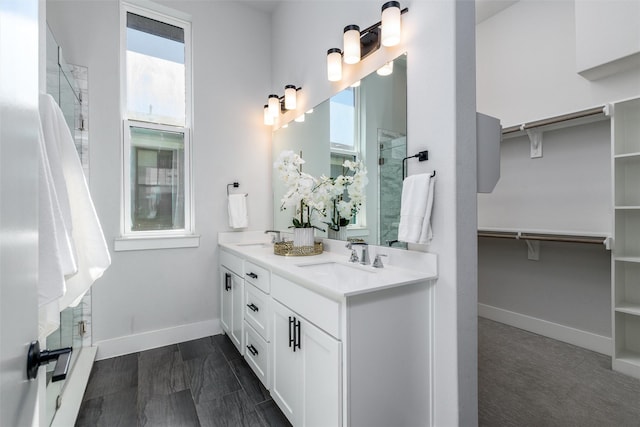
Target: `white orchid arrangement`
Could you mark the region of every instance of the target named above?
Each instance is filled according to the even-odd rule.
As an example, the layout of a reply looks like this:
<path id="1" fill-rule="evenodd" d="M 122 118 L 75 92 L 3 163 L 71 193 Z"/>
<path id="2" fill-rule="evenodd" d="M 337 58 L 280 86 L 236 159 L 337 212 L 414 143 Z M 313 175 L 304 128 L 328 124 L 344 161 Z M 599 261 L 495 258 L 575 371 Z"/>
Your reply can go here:
<path id="1" fill-rule="evenodd" d="M 312 225 L 312 221 L 324 222 L 333 230 L 337 230 L 342 226 L 346 226 L 350 220 L 360 209 L 365 200 L 365 188 L 368 182 L 366 168 L 361 161 L 347 161 L 343 163 L 344 173 L 335 178 L 323 176 L 316 178 L 302 171 L 302 166 L 305 162 L 300 156 L 292 151 L 282 151 L 273 167 L 278 170 L 280 177 L 285 184 L 287 190 L 281 201 L 281 210 L 289 209 L 295 211 L 292 227 L 299 228 L 317 227 Z M 329 210 L 330 222 L 325 221 Z M 345 201 L 345 192 L 349 199 Z"/>

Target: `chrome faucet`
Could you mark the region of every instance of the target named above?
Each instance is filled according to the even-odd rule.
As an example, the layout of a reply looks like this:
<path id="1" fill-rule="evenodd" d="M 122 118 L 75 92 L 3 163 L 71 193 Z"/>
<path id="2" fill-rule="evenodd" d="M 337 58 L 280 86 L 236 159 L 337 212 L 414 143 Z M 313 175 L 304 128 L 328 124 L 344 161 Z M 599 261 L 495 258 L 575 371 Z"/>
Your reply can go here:
<path id="1" fill-rule="evenodd" d="M 348 242 L 346 245 L 347 248 L 353 250 L 349 262 L 358 262 L 363 265 L 369 265 L 370 261 L 368 251 L 368 244 L 365 242 Z M 362 247 L 362 254 L 360 258 L 358 258 L 355 250 L 356 249 L 352 247 L 357 245 Z M 354 256 L 355 253 L 355 258 Z"/>
<path id="2" fill-rule="evenodd" d="M 274 233 L 272 237 L 272 239 L 271 243 L 277 243 L 281 242 L 280 231 L 276 230 L 267 230 L 266 229 L 265 234 L 272 233 Z"/>

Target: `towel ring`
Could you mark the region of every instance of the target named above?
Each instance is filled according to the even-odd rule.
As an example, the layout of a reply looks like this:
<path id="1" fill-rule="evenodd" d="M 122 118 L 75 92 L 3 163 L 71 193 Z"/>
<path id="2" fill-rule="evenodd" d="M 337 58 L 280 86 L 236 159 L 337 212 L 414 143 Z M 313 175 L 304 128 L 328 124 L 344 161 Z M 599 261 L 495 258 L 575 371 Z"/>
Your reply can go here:
<path id="1" fill-rule="evenodd" d="M 229 187 L 232 186 L 234 187 L 232 188 L 237 188 L 239 187 L 239 183 L 238 182 L 234 182 L 230 184 L 227 184 L 227 196 L 231 195 L 230 194 L 229 191 Z"/>

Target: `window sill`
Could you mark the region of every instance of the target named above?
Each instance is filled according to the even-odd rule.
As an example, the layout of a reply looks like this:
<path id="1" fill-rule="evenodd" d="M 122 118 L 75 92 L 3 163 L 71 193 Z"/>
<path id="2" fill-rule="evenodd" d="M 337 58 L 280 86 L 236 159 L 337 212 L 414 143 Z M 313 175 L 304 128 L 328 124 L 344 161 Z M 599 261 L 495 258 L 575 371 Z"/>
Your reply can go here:
<path id="1" fill-rule="evenodd" d="M 199 247 L 200 239 L 200 235 L 181 235 L 179 236 L 173 236 L 119 237 L 114 240 L 114 252 L 124 251 L 148 250 L 163 249 L 190 248 Z"/>

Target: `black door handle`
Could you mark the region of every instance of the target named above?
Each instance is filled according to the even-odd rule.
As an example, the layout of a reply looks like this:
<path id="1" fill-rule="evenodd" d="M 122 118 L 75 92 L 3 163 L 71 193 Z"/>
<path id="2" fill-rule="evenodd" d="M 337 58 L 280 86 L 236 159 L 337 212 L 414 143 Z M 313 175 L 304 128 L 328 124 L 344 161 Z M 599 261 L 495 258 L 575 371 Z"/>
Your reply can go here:
<path id="1" fill-rule="evenodd" d="M 256 312 L 260 311 L 259 310 L 259 306 L 258 308 L 255 304 L 251 303 L 252 304 L 247 304 L 247 307 L 253 311 Z"/>
<path id="2" fill-rule="evenodd" d="M 255 273 L 251 272 L 250 273 L 246 273 L 246 275 L 253 279 L 257 279 L 258 277 L 259 276 Z"/>
<path id="3" fill-rule="evenodd" d="M 295 333 L 293 349 L 294 353 L 296 350 L 296 348 L 301 349 L 300 344 L 301 323 L 298 319 L 295 323 Z"/>
<path id="4" fill-rule="evenodd" d="M 225 273 L 225 290 L 227 291 L 231 290 L 231 274 L 227 273 Z"/>
<path id="5" fill-rule="evenodd" d="M 294 324 L 295 318 L 290 316 L 289 317 L 289 347 L 291 348 L 295 341 L 294 340 L 294 332 L 295 334 L 294 328 Z"/>
<path id="6" fill-rule="evenodd" d="M 57 362 L 53 373 L 52 382 L 60 381 L 65 379 L 67 375 L 71 359 L 71 355 L 73 350 L 71 347 L 62 348 L 54 350 L 46 350 L 40 351 L 40 346 L 38 341 L 33 341 L 30 345 L 27 357 L 27 379 L 34 379 L 37 377 L 38 369 L 41 365 L 45 365 L 54 360 Z"/>
<path id="7" fill-rule="evenodd" d="M 249 345 L 247 345 L 247 349 L 250 351 L 253 356 L 257 356 L 259 353 L 255 347 L 251 344 Z"/>

